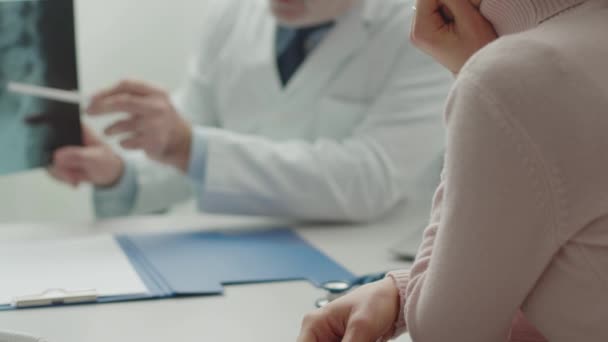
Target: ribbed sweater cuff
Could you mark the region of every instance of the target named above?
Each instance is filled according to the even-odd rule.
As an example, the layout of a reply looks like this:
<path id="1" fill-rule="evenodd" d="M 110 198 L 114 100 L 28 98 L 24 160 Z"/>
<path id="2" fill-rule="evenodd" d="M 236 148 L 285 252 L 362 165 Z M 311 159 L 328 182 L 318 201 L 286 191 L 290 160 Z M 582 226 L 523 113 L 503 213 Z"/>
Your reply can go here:
<path id="1" fill-rule="evenodd" d="M 400 301 L 400 306 L 398 319 L 395 323 L 394 328 L 395 328 L 394 333 L 385 340 L 397 338 L 398 337 L 407 331 L 407 327 L 405 319 L 405 306 L 407 298 L 407 289 L 409 282 L 410 278 L 410 274 L 409 270 L 400 270 L 396 271 L 388 272 L 387 277 L 389 277 L 394 281 L 395 285 L 399 291 Z"/>
<path id="2" fill-rule="evenodd" d="M 542 22 L 586 1 L 587 0 L 483 0 L 480 9 L 482 14 L 492 23 L 499 36 L 520 32 L 535 27 Z"/>

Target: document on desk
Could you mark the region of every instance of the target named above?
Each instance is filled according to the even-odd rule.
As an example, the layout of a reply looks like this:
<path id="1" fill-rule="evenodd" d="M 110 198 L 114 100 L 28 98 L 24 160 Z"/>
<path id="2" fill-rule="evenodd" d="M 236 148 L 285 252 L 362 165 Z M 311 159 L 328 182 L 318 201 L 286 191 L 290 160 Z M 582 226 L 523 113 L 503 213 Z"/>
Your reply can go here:
<path id="1" fill-rule="evenodd" d="M 85 237 L 53 240 L 4 242 L 0 243 L 0 305 L 11 304 L 16 297 L 38 295 L 50 290 L 61 290 L 69 292 L 94 290 L 99 297 L 122 295 L 148 294 L 147 288 L 114 238 L 108 235 L 103 236 Z"/>

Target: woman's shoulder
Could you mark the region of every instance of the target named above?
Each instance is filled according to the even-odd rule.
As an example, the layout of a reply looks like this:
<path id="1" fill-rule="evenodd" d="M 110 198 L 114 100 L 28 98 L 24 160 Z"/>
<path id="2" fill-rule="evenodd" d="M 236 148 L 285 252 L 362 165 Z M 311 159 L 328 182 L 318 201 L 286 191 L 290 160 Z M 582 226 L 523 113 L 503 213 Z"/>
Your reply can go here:
<path id="1" fill-rule="evenodd" d="M 483 123 L 491 124 L 499 122 L 503 126 L 508 125 L 510 130 L 516 130 L 520 136 L 525 136 L 544 141 L 547 134 L 552 134 L 546 128 L 548 123 L 560 131 L 568 116 L 563 110 L 571 100 L 568 95 L 568 89 L 573 83 L 564 78 L 573 71 L 567 69 L 559 50 L 523 35 L 511 35 L 497 40 L 476 53 L 464 66 L 458 76 L 448 100 L 446 115 L 447 128 L 458 127 L 458 118 Z"/>
<path id="2" fill-rule="evenodd" d="M 529 35 L 521 35 L 504 36 L 490 44 L 473 56 L 462 69 L 453 89 L 459 90 L 461 94 L 474 92 L 474 96 L 468 96 L 474 101 L 491 101 L 495 108 L 500 108 L 518 121 L 526 122 L 547 120 L 547 116 L 561 111 L 565 101 L 570 101 L 569 95 L 572 91 L 572 87 L 583 83 L 579 74 L 560 48 Z M 454 94 L 460 93 L 455 90 Z"/>
<path id="3" fill-rule="evenodd" d="M 463 79 L 473 79 L 489 90 L 495 89 L 500 93 L 510 90 L 516 90 L 522 87 L 532 87 L 537 91 L 549 91 L 556 80 L 563 79 L 565 68 L 565 64 L 560 50 L 549 44 L 544 44 L 538 40 L 525 35 L 513 35 L 500 38 L 485 47 L 472 56 L 462 69 L 460 73 Z"/>

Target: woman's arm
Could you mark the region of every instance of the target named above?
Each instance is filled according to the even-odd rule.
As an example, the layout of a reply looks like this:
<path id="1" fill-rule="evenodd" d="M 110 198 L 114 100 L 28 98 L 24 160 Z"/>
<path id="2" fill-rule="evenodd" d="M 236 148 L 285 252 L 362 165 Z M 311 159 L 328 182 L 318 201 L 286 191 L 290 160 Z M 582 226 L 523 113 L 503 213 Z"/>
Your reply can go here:
<path id="1" fill-rule="evenodd" d="M 431 225 L 425 236 L 423 247 L 411 271 L 404 304 L 405 320 L 413 341 L 441 341 L 445 340 L 480 341 L 505 341 L 510 333 L 512 320 L 559 247 L 555 233 L 556 201 L 542 156 L 519 123 L 510 115 L 516 105 L 508 108 L 470 77 L 461 77 L 450 99 L 447 111 L 448 142 L 441 208 L 441 217 L 437 226 Z"/>
<path id="2" fill-rule="evenodd" d="M 436 195 L 431 224 L 425 233 L 423 244 L 411 271 L 391 273 L 393 280 L 387 279 L 354 292 L 310 315 L 304 320 L 299 341 L 367 341 L 407 330 L 415 342 L 440 341 L 495 342 L 508 340 L 512 332 L 522 333 L 522 321 L 514 319 L 560 245 L 556 235 L 561 199 L 556 198 L 560 192 L 554 191 L 547 167 L 537 146 L 511 114 L 532 115 L 515 103 L 508 110 L 501 102 L 469 76 L 461 76 L 451 96 L 447 110 L 448 142 L 443 180 Z M 400 296 L 401 304 L 390 300 Z M 398 311 L 402 311 L 402 321 L 398 319 Z M 384 321 L 389 315 L 393 320 Z M 391 285 L 394 279 L 398 286 Z"/>

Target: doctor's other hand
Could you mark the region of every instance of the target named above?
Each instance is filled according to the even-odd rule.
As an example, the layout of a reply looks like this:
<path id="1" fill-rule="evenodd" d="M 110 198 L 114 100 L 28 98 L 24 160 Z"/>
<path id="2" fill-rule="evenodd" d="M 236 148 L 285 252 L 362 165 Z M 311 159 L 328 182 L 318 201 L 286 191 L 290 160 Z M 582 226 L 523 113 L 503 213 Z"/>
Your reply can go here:
<path id="1" fill-rule="evenodd" d="M 83 125 L 83 140 L 84 146 L 69 146 L 58 149 L 53 156 L 53 163 L 49 170 L 49 174 L 58 180 L 76 187 L 83 182 L 87 182 L 99 187 L 108 187 L 118 182 L 124 171 L 124 160 L 114 152 L 112 148 L 99 139 L 92 130 Z"/>
<path id="2" fill-rule="evenodd" d="M 373 342 L 390 337 L 394 334 L 394 327 L 399 315 L 400 301 L 398 289 L 391 278 L 386 278 L 377 282 L 363 286 L 352 292 L 332 302 L 326 306 L 308 315 L 304 318 L 298 342 Z"/>
<path id="3" fill-rule="evenodd" d="M 497 35 L 491 23 L 484 18 L 479 10 L 480 0 L 417 0 L 415 13 L 410 34 L 411 41 L 420 49 L 431 56 L 454 74 L 458 74 L 463 66 L 473 54 L 497 38 Z"/>
<path id="4" fill-rule="evenodd" d="M 104 131 L 106 135 L 129 134 L 121 142 L 122 148 L 143 150 L 150 158 L 163 163 L 172 165 L 186 173 L 189 162 L 192 134 L 191 125 L 176 111 L 167 92 L 161 89 L 146 83 L 138 81 L 124 81 L 111 88 L 100 92 L 93 97 L 87 111 L 90 115 L 100 115 L 119 112 L 124 112 L 130 114 L 127 118 L 113 124 Z"/>

